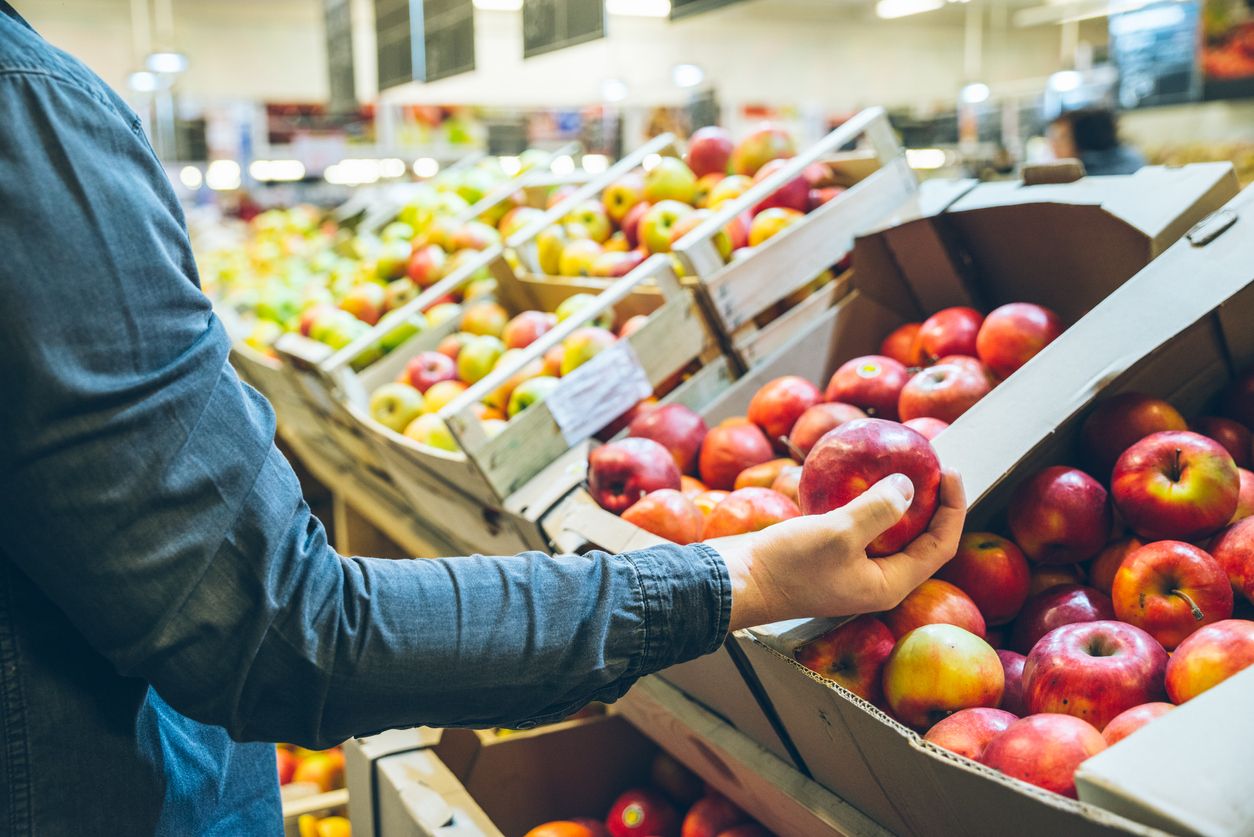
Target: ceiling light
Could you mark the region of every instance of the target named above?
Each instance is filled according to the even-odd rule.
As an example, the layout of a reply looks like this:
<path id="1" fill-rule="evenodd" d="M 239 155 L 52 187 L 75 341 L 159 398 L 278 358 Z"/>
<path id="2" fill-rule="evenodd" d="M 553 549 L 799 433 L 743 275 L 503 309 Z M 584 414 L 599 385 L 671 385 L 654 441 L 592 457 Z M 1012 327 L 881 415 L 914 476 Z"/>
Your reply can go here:
<path id="1" fill-rule="evenodd" d="M 154 73 L 147 71 L 138 71 L 131 73 L 128 77 L 128 85 L 131 90 L 142 93 L 150 93 L 156 91 L 159 86 L 159 81 L 157 77 Z"/>
<path id="2" fill-rule="evenodd" d="M 685 64 L 677 64 L 672 71 L 672 79 L 674 84 L 680 88 L 691 88 L 700 85 L 704 79 L 704 72 L 701 67 L 694 64 Z"/>
<path id="3" fill-rule="evenodd" d="M 162 51 L 149 54 L 145 60 L 145 66 L 147 70 L 154 73 L 177 74 L 185 71 L 188 66 L 188 60 L 185 54 L 169 51 Z"/>
<path id="4" fill-rule="evenodd" d="M 613 78 L 602 80 L 600 87 L 601 96 L 604 101 L 609 102 L 620 102 L 626 99 L 629 93 L 629 88 L 624 80 Z"/>
<path id="5" fill-rule="evenodd" d="M 641 164 L 643 169 L 647 172 L 650 171 L 660 164 L 661 160 L 661 155 L 654 153 L 650 153 L 643 159 Z"/>
<path id="6" fill-rule="evenodd" d="M 581 165 L 584 171 L 592 175 L 600 174 L 606 171 L 609 165 L 609 160 L 606 155 L 598 154 L 584 154 L 581 160 Z"/>
<path id="7" fill-rule="evenodd" d="M 906 149 L 906 161 L 911 168 L 919 170 L 933 170 L 942 168 L 946 164 L 947 156 L 944 150 L 936 148 L 925 148 L 921 149 Z"/>
<path id="8" fill-rule="evenodd" d="M 882 19 L 893 19 L 937 10 L 945 6 L 945 0 L 878 0 L 875 7 L 876 15 Z"/>
<path id="9" fill-rule="evenodd" d="M 424 157 L 416 160 L 413 165 L 412 169 L 415 175 L 421 178 L 430 178 L 435 176 L 440 170 L 440 165 L 436 159 L 428 157 Z"/>
<path id="10" fill-rule="evenodd" d="M 605 0 L 605 12 L 610 15 L 664 18 L 669 17 L 671 10 L 670 0 Z"/>
<path id="11" fill-rule="evenodd" d="M 1049 77 L 1048 86 L 1051 89 L 1058 92 L 1070 92 L 1079 88 L 1082 82 L 1082 77 L 1080 73 L 1074 70 L 1067 70 L 1054 73 Z"/>
<path id="12" fill-rule="evenodd" d="M 473 0 L 473 5 L 477 10 L 515 12 L 521 10 L 523 4 L 523 0 Z"/>
<path id="13" fill-rule="evenodd" d="M 289 182 L 302 180 L 305 176 L 306 171 L 303 163 L 297 160 L 255 160 L 249 166 L 249 174 L 253 179 L 264 182 Z"/>
<path id="14" fill-rule="evenodd" d="M 394 158 L 390 158 L 380 161 L 380 173 L 383 178 L 398 178 L 403 176 L 406 172 L 406 166 L 402 160 Z"/>
<path id="15" fill-rule="evenodd" d="M 338 163 L 327 167 L 323 175 L 327 182 L 336 185 L 359 185 L 373 183 L 379 180 L 381 176 L 381 167 L 379 161 L 370 159 L 344 159 Z"/>
<path id="16" fill-rule="evenodd" d="M 552 161 L 551 168 L 552 173 L 559 176 L 565 176 L 573 173 L 575 169 L 574 159 L 569 155 L 562 155 L 557 157 Z"/>
<path id="17" fill-rule="evenodd" d="M 502 156 L 497 159 L 501 169 L 508 177 L 514 177 L 521 171 L 522 165 L 520 158 L 516 156 Z"/>
<path id="18" fill-rule="evenodd" d="M 963 87 L 960 93 L 960 98 L 962 102 L 969 104 L 976 104 L 984 102 L 988 100 L 990 96 L 990 90 L 987 84 L 981 83 L 972 83 Z"/>
<path id="19" fill-rule="evenodd" d="M 190 190 L 196 190 L 200 188 L 203 182 L 203 175 L 200 169 L 195 166 L 189 165 L 182 168 L 179 175 L 180 180 L 184 187 Z"/>
<path id="20" fill-rule="evenodd" d="M 239 164 L 232 160 L 215 160 L 209 164 L 205 177 L 205 181 L 209 188 L 216 191 L 227 191 L 239 188 L 241 181 L 241 170 Z"/>

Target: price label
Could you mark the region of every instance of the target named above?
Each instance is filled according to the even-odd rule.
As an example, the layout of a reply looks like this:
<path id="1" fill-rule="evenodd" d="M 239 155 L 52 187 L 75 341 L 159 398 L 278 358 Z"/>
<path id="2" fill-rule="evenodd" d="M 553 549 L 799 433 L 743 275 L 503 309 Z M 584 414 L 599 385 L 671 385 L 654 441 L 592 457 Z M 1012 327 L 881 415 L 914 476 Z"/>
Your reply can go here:
<path id="1" fill-rule="evenodd" d="M 652 393 L 652 386 L 629 341 L 620 340 L 562 378 L 561 383 L 545 400 L 564 438 L 571 447 L 588 438 Z"/>

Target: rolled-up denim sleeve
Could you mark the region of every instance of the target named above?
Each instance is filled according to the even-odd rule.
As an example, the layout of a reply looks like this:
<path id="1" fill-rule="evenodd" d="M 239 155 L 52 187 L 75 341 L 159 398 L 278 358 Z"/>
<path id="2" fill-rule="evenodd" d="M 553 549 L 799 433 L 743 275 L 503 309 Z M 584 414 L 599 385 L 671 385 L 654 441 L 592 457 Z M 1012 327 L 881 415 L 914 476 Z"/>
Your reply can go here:
<path id="1" fill-rule="evenodd" d="M 48 594 L 119 673 L 147 679 L 169 704 L 195 720 L 225 726 L 234 737 L 325 745 L 352 736 L 405 725 L 512 725 L 560 716 L 593 699 L 613 700 L 644 674 L 716 649 L 728 629 L 732 597 L 725 565 L 708 546 L 663 546 L 623 555 L 483 557 L 398 561 L 336 555 L 305 503 L 290 467 L 273 444 L 274 416 L 266 400 L 239 381 L 228 363 L 228 339 L 200 290 L 179 208 L 132 115 L 93 90 L 43 73 L 0 73 L 0 543 L 4 552 Z"/>

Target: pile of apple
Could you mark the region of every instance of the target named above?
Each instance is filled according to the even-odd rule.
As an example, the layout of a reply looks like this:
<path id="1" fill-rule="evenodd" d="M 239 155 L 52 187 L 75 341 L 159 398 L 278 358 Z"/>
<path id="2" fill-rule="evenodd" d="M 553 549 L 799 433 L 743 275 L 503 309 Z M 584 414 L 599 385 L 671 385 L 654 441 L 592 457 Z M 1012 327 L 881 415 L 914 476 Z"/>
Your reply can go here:
<path id="1" fill-rule="evenodd" d="M 693 134 L 683 160 L 665 156 L 650 169 L 632 171 L 604 189 L 600 200 L 589 199 L 572 208 L 562 221 L 541 231 L 536 238 L 538 267 L 548 275 L 622 277 L 651 254 L 670 252 L 673 244 L 700 224 L 725 202 L 738 198 L 754 184 L 778 171 L 797 152 L 793 137 L 779 127 L 765 126 L 751 133 L 736 145 L 727 131 L 717 127 L 704 127 Z M 817 207 L 839 195 L 844 189 L 831 184 L 829 169 L 816 163 L 761 202 L 729 223 L 715 241 L 724 259 L 731 259 L 764 242 Z"/>
<path id="2" fill-rule="evenodd" d="M 276 747 L 276 757 L 280 786 L 292 784 L 307 784 L 319 794 L 344 787 L 344 755 L 339 746 L 319 751 L 306 749 L 280 743 Z"/>
<path id="3" fill-rule="evenodd" d="M 1008 775 L 1074 798 L 1074 772 L 1082 761 L 1254 663 L 1254 621 L 1233 617 L 1234 611 L 1254 612 L 1254 481 L 1251 430 L 1254 426 L 1254 375 L 1236 381 L 1224 401 L 1224 415 L 1198 418 L 1191 426 L 1170 403 L 1142 394 L 1123 394 L 1100 403 L 1081 426 L 1084 470 L 1059 464 L 1032 475 L 1013 491 L 1006 514 L 1006 532 L 966 532 L 955 558 L 890 612 L 855 618 L 799 650 L 798 660 L 926 735 L 925 739 Z"/>
<path id="4" fill-rule="evenodd" d="M 880 445 L 895 445 L 926 460 L 932 451 L 918 442 L 930 440 L 1061 333 L 1059 318 L 1046 308 L 1026 303 L 1011 303 L 984 316 L 969 307 L 946 308 L 921 323 L 904 324 L 886 337 L 878 354 L 851 359 L 836 370 L 823 390 L 799 376 L 786 376 L 768 382 L 751 398 L 746 417 L 731 418 L 710 429 L 697 413 L 681 405 L 642 405 L 628 427 L 628 437 L 593 450 L 589 458 L 589 485 L 596 501 L 604 508 L 661 537 L 681 543 L 752 531 L 815 509 L 827 510 L 852 499 L 841 492 L 825 493 L 815 487 L 812 498 L 805 497 L 802 462 L 813 472 L 830 467 L 824 461 L 846 450 L 825 435 L 851 422 L 873 418 L 879 423 L 868 431 Z M 821 460 L 812 464 L 815 449 L 826 439 Z M 899 432 L 897 419 L 922 439 Z M 926 508 L 920 505 L 911 515 L 922 515 Z M 924 495 L 916 480 L 916 496 Z"/>
<path id="5" fill-rule="evenodd" d="M 467 389 L 499 367 L 510 368 L 521 351 L 557 324 L 597 302 L 595 295 L 579 293 L 566 298 L 553 314 L 529 309 L 514 316 L 491 298 L 477 298 L 458 310 L 459 331 L 446 337 L 435 349 L 418 353 L 408 362 L 399 379 L 379 387 L 371 395 L 368 409 L 373 420 L 426 446 L 453 452 L 460 449 L 438 412 Z M 642 314 L 628 319 L 616 328 L 615 313 L 611 309 L 596 316 L 539 359 L 523 366 L 477 405 L 477 416 L 489 438 L 501 432 L 508 421 L 553 392 L 559 380 L 620 339 L 629 336 L 647 320 Z"/>
<path id="6" fill-rule="evenodd" d="M 771 837 L 771 833 L 725 797 L 708 787 L 694 774 L 666 754 L 661 753 L 655 758 L 651 771 L 652 786 L 629 789 L 618 796 L 603 821 L 585 818 L 553 821 L 536 826 L 524 837 Z"/>

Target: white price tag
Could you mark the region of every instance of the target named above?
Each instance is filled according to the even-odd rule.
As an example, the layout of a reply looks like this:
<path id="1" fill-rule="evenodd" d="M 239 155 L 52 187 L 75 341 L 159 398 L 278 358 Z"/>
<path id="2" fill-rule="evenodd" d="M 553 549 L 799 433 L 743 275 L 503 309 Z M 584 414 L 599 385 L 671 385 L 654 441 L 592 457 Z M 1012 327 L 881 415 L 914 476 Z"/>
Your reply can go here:
<path id="1" fill-rule="evenodd" d="M 585 440 L 652 393 L 652 387 L 629 341 L 620 340 L 562 378 L 561 383 L 545 400 L 567 444 L 573 446 Z"/>

